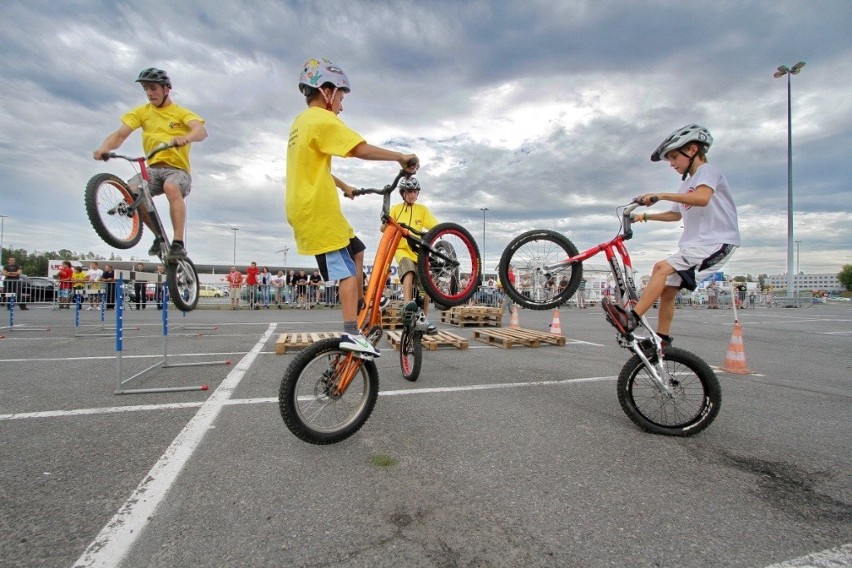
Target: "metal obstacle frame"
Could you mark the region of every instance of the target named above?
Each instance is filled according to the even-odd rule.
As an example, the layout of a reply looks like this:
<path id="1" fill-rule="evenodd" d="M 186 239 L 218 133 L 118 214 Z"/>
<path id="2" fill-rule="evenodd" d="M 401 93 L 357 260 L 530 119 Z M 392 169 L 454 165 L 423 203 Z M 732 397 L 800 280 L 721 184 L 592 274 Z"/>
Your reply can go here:
<path id="1" fill-rule="evenodd" d="M 170 363 L 168 359 L 168 287 L 164 285 L 163 294 L 162 319 L 163 353 L 162 360 L 123 380 L 123 367 L 122 363 L 123 339 L 124 281 L 121 275 L 117 283 L 116 306 L 116 329 L 115 333 L 116 347 L 116 364 L 117 380 L 115 395 L 208 390 L 208 385 L 185 386 L 179 387 L 160 387 L 128 389 L 124 386 L 131 381 L 159 368 L 202 366 L 216 365 L 220 364 L 229 365 L 230 360 L 186 363 Z"/>
<path id="2" fill-rule="evenodd" d="M 49 332 L 51 328 L 49 327 L 32 327 L 21 324 L 15 324 L 14 319 L 16 300 L 16 292 L 4 292 L 4 295 L 8 302 L 9 314 L 9 325 L 0 327 L 0 331 L 7 330 L 11 332 L 15 331 L 28 332 L 42 331 Z"/>

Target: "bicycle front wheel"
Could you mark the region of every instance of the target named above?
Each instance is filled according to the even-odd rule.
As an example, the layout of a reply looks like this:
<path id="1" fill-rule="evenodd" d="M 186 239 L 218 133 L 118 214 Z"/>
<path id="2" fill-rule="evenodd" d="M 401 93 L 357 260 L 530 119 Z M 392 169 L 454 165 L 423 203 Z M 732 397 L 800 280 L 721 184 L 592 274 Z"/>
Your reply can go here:
<path id="1" fill-rule="evenodd" d="M 301 440 L 312 444 L 323 445 L 339 442 L 351 436 L 361 428 L 371 414 L 377 400 L 379 388 L 378 372 L 374 362 L 359 359 L 339 347 L 340 339 L 326 339 L 316 342 L 296 356 L 287 369 L 282 379 L 279 391 L 279 407 L 283 420 L 290 431 Z M 336 388 L 345 372 L 352 372 L 356 375 L 342 394 Z M 358 367 L 353 372 L 352 364 Z"/>
<path id="2" fill-rule="evenodd" d="M 481 259 L 477 244 L 469 232 L 463 227 L 454 223 L 440 223 L 422 237 L 423 244 L 418 253 L 418 274 L 421 285 L 429 297 L 437 304 L 447 307 L 451 307 L 463 304 L 474 294 L 478 287 L 482 276 Z"/>
<path id="3" fill-rule="evenodd" d="M 419 378 L 422 362 L 422 332 L 409 329 L 405 326 L 401 332 L 399 348 L 400 364 L 403 376 L 406 380 L 414 382 Z"/>
<path id="4" fill-rule="evenodd" d="M 135 199 L 125 182 L 116 176 L 104 173 L 93 176 L 87 183 L 84 198 L 87 215 L 94 230 L 106 243 L 115 248 L 122 249 L 130 249 L 140 241 L 143 232 L 141 220 L 138 211 L 132 211 L 130 207 Z"/>
<path id="5" fill-rule="evenodd" d="M 721 388 L 713 370 L 698 356 L 685 350 L 669 347 L 664 352 L 664 380 L 673 391 L 671 396 L 661 391 L 637 354 L 630 358 L 622 369 L 617 382 L 617 394 L 620 405 L 629 418 L 643 430 L 658 434 L 687 437 L 702 431 L 711 424 L 719 412 L 721 403 Z"/>
<path id="6" fill-rule="evenodd" d="M 500 264 L 498 268 L 500 279 L 506 293 L 517 303 L 526 308 L 537 310 L 555 308 L 569 300 L 576 291 L 582 278 L 582 263 L 559 265 L 561 261 L 578 254 L 578 250 L 568 238 L 557 232 L 549 230 L 533 230 L 522 234 L 511 241 L 501 256 Z M 509 267 L 513 267 L 514 281 L 509 278 Z"/>
<path id="7" fill-rule="evenodd" d="M 170 298 L 176 307 L 180 310 L 186 312 L 194 310 L 197 305 L 199 297 L 199 281 L 195 266 L 189 258 L 184 258 L 180 259 L 167 261 L 166 266 L 166 272 Z"/>

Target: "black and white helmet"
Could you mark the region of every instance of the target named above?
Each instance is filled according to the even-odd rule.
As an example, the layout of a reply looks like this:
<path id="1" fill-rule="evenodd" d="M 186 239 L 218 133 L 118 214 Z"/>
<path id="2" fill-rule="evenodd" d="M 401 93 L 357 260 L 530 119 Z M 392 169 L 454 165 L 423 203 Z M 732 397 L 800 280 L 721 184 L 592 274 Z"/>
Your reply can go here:
<path id="1" fill-rule="evenodd" d="M 421 188 L 419 182 L 416 177 L 410 176 L 412 177 L 403 177 L 398 183 L 397 187 L 401 196 L 403 196 L 408 191 L 415 191 L 419 192 Z"/>
<path id="2" fill-rule="evenodd" d="M 151 82 L 160 84 L 168 88 L 172 87 L 170 80 L 165 71 L 155 68 L 147 68 L 140 72 L 139 76 L 135 82 Z"/>
<path id="3" fill-rule="evenodd" d="M 705 146 L 705 151 L 709 149 L 713 142 L 713 138 L 709 131 L 704 127 L 698 124 L 692 123 L 677 129 L 668 136 L 656 149 L 651 156 L 651 161 L 656 162 L 660 161 L 671 151 L 681 148 L 691 142 L 696 142 Z"/>

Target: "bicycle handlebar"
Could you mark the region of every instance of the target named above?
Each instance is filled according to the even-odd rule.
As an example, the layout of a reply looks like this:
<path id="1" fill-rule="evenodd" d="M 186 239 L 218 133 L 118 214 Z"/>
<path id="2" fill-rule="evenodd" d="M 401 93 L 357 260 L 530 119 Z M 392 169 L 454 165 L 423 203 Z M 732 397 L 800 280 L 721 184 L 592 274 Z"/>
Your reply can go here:
<path id="1" fill-rule="evenodd" d="M 105 153 L 100 156 L 103 161 L 107 161 L 112 158 L 118 158 L 130 161 L 138 161 L 143 160 L 149 161 L 156 154 L 164 150 L 176 147 L 178 146 L 173 143 L 164 143 L 154 148 L 146 157 L 132 157 L 118 154 L 114 152 Z"/>

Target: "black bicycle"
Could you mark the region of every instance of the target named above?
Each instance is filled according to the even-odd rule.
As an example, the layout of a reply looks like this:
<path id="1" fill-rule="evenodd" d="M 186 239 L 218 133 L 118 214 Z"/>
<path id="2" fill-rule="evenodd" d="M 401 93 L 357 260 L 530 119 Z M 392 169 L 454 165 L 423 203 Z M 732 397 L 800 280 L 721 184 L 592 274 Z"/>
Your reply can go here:
<path id="1" fill-rule="evenodd" d="M 150 175 L 147 164 L 156 153 L 175 146 L 163 143 L 145 157 L 130 157 L 110 152 L 101 156 L 104 161 L 114 158 L 124 159 L 138 166 L 141 182 L 138 192 L 131 190 L 125 181 L 110 173 L 97 174 L 88 181 L 85 191 L 85 205 L 87 214 L 95 231 L 107 244 L 122 250 L 132 248 L 141 240 L 143 229 L 140 208 L 144 206 L 160 246 L 158 256 L 165 266 L 170 298 L 177 308 L 185 312 L 194 310 L 199 300 L 199 280 L 195 266 L 189 258 L 185 257 L 176 259 L 169 257 L 169 241 L 166 237 L 164 226 L 157 212 L 149 187 Z"/>

